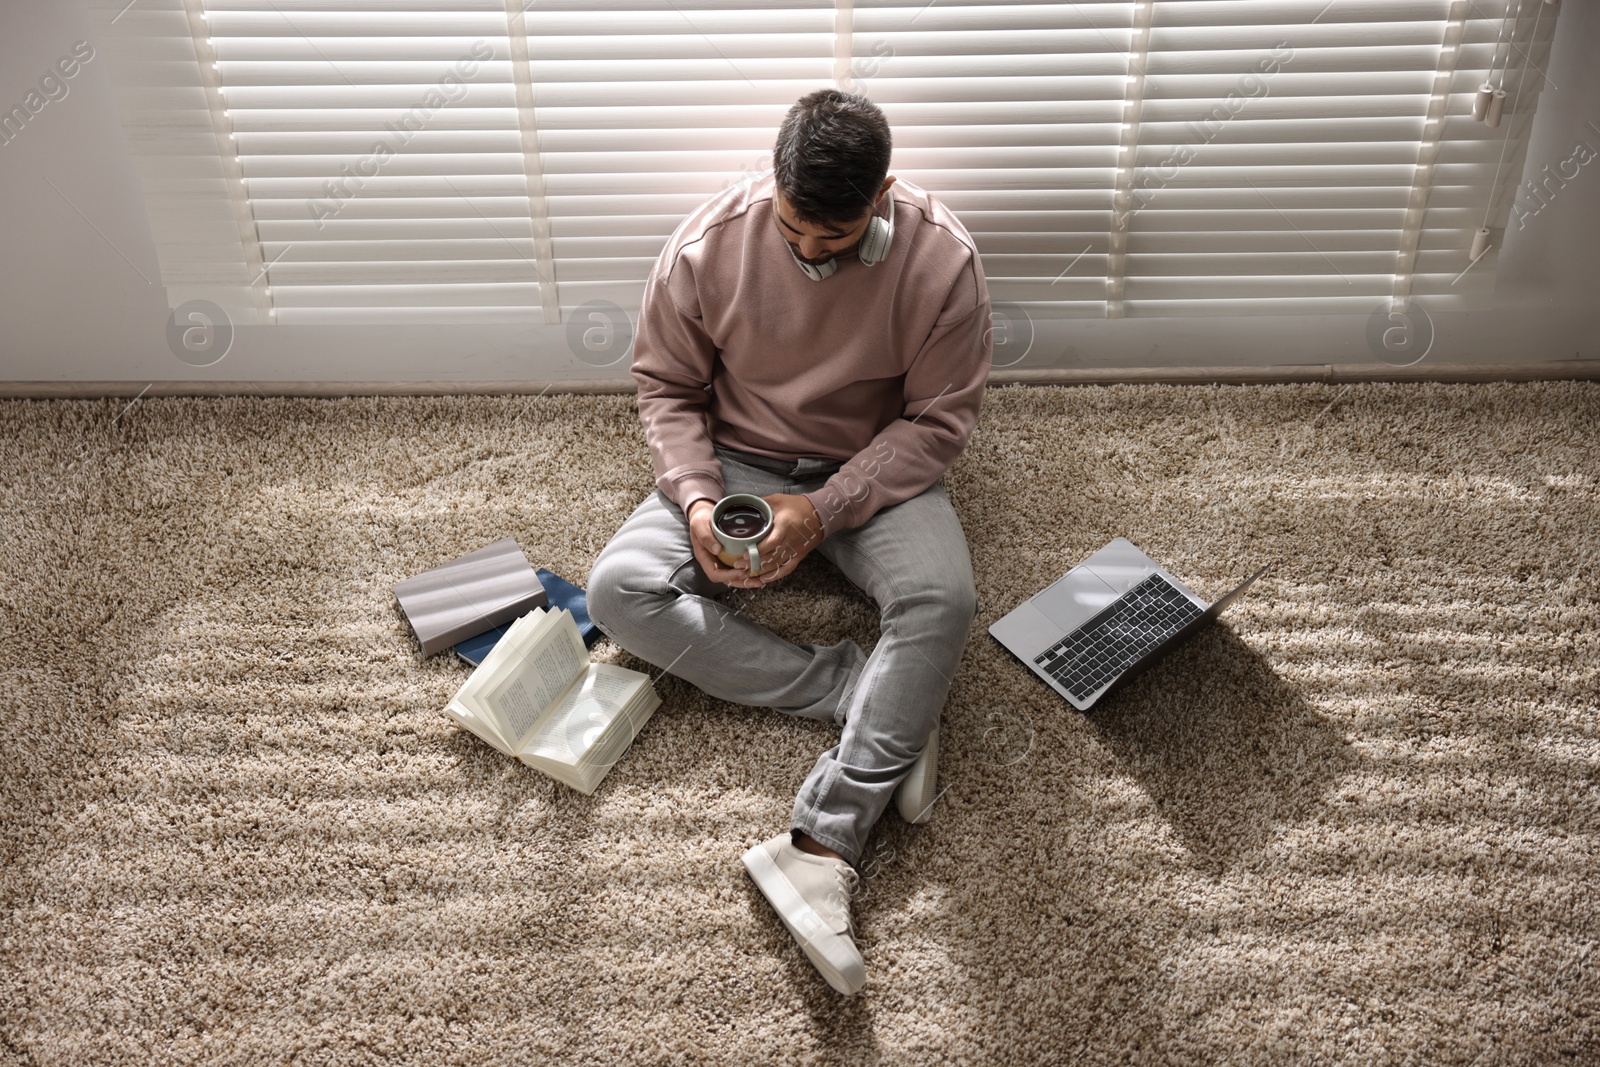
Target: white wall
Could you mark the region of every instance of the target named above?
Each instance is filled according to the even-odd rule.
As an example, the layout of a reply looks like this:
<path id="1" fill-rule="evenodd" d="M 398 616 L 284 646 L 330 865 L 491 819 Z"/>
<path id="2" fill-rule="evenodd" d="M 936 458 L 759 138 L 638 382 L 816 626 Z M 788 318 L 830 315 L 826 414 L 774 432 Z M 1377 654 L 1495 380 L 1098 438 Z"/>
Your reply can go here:
<path id="1" fill-rule="evenodd" d="M 167 307 L 143 203 L 102 61 L 97 58 L 70 80 L 68 96 L 49 103 L 0 154 L 0 382 L 321 381 L 408 382 L 627 379 L 626 360 L 599 370 L 569 352 L 565 327 L 241 327 L 225 360 L 201 369 L 177 359 L 166 344 Z M 1497 252 L 1495 295 L 1470 314 L 1436 315 L 1431 365 L 1600 358 L 1600 268 L 1600 160 L 1583 167 L 1522 230 L 1512 221 Z M 1326 364 L 1381 366 L 1367 345 L 1364 316 L 1038 321 L 1032 347 L 1014 370 Z M 1600 51 L 1600 4 L 1566 0 L 1526 160 L 1530 173 L 1566 160 L 1580 139 L 1600 150 L 1600 74 L 1591 58 Z M 9 111 L 79 40 L 95 41 L 85 0 L 8 0 L 0 13 L 0 106 Z"/>

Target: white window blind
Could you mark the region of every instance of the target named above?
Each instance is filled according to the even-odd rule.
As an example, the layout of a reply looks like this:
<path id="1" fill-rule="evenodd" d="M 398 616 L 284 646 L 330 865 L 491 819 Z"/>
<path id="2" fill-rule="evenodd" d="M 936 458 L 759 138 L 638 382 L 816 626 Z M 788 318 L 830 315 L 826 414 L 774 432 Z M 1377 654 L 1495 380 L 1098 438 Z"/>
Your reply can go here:
<path id="1" fill-rule="evenodd" d="M 675 226 L 710 195 L 768 167 L 777 128 L 798 97 L 834 83 L 837 14 L 833 4 L 806 0 L 743 4 L 682 0 L 621 3 L 540 0 L 527 8 L 531 71 L 564 311 L 593 299 L 607 299 L 625 308 L 639 308 L 645 278 Z"/>
<path id="2" fill-rule="evenodd" d="M 1180 315 L 1366 311 L 1401 291 L 1464 304 L 1480 293 L 1488 270 L 1456 281 L 1488 202 L 1498 156 L 1511 126 L 1492 129 L 1471 119 L 1472 97 L 1488 68 L 1507 4 L 1472 0 L 1145 0 L 1139 3 L 967 4 L 861 1 L 853 6 L 853 51 L 866 90 L 888 115 L 896 135 L 895 166 L 938 192 L 975 236 L 995 299 L 1019 303 L 1035 315 Z M 1537 4 L 1512 2 L 1524 12 L 1515 37 L 1530 49 Z M 1525 120 L 1541 82 L 1536 72 L 1514 106 Z"/>
<path id="3" fill-rule="evenodd" d="M 145 154 L 182 156 L 207 173 L 208 238 L 186 222 L 180 196 L 155 184 L 151 210 L 168 286 L 192 294 L 206 262 L 226 265 L 233 301 L 279 323 L 556 322 L 595 298 L 636 310 L 649 269 L 675 225 L 710 194 L 767 167 L 776 127 L 797 97 L 828 84 L 866 93 L 883 108 L 896 135 L 893 169 L 948 202 L 975 236 L 995 300 L 1019 304 L 1036 317 L 1368 312 L 1383 298 L 1463 305 L 1482 295 L 1493 260 L 1462 274 L 1475 230 L 1504 223 L 1517 170 L 1504 157 L 1523 137 L 1543 78 L 1536 72 L 1556 19 L 1519 0 L 1165 0 L 1010 3 L 936 0 L 751 3 L 668 0 L 598 3 L 558 0 L 145 0 L 118 18 L 170 83 L 192 62 L 199 87 L 143 98 Z M 1533 60 L 1498 129 L 1472 120 L 1472 96 L 1498 58 L 1512 76 Z"/>
<path id="4" fill-rule="evenodd" d="M 549 276 L 548 249 L 538 249 L 528 184 L 504 3 L 336 3 L 329 0 L 205 0 L 206 22 L 258 232 L 278 323 L 522 321 L 541 307 L 540 275 Z"/>

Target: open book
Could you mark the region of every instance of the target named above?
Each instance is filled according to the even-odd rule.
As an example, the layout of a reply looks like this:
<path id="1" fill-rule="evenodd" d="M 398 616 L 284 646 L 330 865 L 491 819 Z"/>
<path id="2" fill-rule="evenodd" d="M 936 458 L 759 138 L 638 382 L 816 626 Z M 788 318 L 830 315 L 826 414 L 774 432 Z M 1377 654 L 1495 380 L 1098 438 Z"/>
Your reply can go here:
<path id="1" fill-rule="evenodd" d="M 515 621 L 451 700 L 445 711 L 455 721 L 496 748 L 588 795 L 623 754 L 661 701 L 647 674 L 609 664 L 592 663 L 572 615 L 564 609 L 549 611 L 537 608 Z"/>

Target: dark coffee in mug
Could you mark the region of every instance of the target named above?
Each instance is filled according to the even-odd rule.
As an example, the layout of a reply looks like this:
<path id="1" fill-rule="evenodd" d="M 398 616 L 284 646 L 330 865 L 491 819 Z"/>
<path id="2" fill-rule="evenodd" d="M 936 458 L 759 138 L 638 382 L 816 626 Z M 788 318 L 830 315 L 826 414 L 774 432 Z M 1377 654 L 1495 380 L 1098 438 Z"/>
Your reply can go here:
<path id="1" fill-rule="evenodd" d="M 718 518 L 717 526 L 726 535 L 737 538 L 748 538 L 758 535 L 766 524 L 766 516 L 753 505 L 735 504 L 725 509 Z"/>

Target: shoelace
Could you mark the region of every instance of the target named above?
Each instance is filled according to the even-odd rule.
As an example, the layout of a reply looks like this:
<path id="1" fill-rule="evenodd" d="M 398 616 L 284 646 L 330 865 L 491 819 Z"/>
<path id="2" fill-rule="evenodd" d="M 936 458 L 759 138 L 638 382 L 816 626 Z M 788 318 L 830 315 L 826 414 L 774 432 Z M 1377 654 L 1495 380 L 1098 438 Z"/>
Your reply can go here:
<path id="1" fill-rule="evenodd" d="M 839 899 L 835 902 L 843 913 L 848 933 L 851 938 L 855 938 L 854 919 L 850 905 L 860 881 L 860 874 L 846 863 L 840 862 L 835 869 L 837 883 L 835 888 Z"/>

